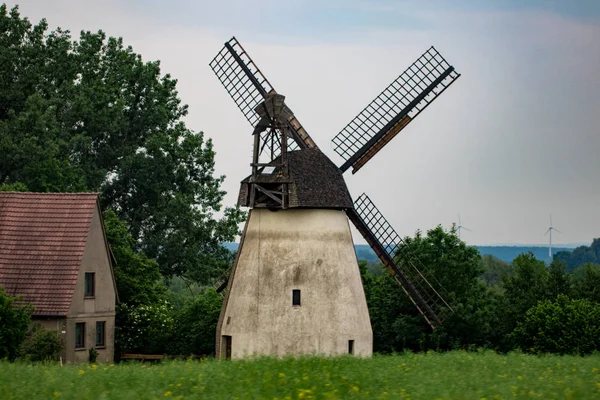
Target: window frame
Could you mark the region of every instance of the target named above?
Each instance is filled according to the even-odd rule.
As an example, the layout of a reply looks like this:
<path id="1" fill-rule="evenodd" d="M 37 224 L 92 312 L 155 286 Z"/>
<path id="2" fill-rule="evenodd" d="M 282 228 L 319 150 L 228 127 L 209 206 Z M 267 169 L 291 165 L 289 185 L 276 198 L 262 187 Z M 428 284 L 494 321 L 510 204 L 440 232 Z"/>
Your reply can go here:
<path id="1" fill-rule="evenodd" d="M 95 272 L 85 272 L 84 279 L 84 297 L 87 298 L 94 298 L 95 296 Z M 92 291 L 88 292 L 88 277 L 90 277 L 91 283 L 91 290 Z"/>
<path id="2" fill-rule="evenodd" d="M 95 347 L 98 348 L 102 348 L 106 347 L 106 321 L 96 321 L 95 342 Z M 101 326 L 102 337 L 100 338 L 102 339 L 101 344 L 98 340 L 99 326 Z"/>
<path id="3" fill-rule="evenodd" d="M 75 325 L 75 350 L 81 350 L 85 349 L 85 331 L 86 323 L 84 322 L 76 322 Z M 79 335 L 78 332 L 78 327 L 79 329 Z"/>

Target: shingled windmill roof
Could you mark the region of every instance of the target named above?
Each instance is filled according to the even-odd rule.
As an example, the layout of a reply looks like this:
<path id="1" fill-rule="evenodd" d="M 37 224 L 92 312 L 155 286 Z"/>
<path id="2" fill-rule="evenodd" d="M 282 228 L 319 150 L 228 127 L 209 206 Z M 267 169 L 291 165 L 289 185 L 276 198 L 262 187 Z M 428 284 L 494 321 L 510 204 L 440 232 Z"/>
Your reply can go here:
<path id="1" fill-rule="evenodd" d="M 317 149 L 304 149 L 287 153 L 289 176 L 289 208 L 349 209 L 354 206 L 341 172 L 337 166 L 331 162 L 327 156 Z M 282 179 L 280 168 L 278 167 L 270 174 L 260 174 L 256 182 L 261 183 L 277 182 Z M 251 176 L 242 181 L 238 204 L 242 206 L 247 206 L 248 186 Z M 277 158 L 271 164 L 279 164 L 281 159 Z"/>
<path id="2" fill-rule="evenodd" d="M 55 193 L 26 193 L 0 192 L 0 284 L 10 296 L 22 296 L 25 301 L 30 302 L 35 306 L 34 315 L 66 315 L 69 310 L 93 215 L 98 199 L 98 194 L 94 193 L 59 194 Z"/>

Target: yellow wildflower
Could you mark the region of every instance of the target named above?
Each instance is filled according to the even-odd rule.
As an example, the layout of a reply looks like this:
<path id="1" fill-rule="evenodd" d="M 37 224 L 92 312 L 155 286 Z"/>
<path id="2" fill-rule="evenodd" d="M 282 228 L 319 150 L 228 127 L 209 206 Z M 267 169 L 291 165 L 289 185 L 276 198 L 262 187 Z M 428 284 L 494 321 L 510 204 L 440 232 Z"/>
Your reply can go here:
<path id="1" fill-rule="evenodd" d="M 164 394 L 165 397 L 171 396 L 172 394 L 172 392 L 170 391 L 166 391 Z"/>

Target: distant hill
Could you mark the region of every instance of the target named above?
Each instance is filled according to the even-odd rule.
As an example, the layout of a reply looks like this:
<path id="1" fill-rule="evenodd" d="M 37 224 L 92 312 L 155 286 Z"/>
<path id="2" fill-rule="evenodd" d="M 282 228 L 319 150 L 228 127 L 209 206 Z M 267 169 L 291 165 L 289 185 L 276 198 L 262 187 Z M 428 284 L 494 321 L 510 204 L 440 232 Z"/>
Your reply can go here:
<path id="1" fill-rule="evenodd" d="M 536 258 L 545 262 L 549 262 L 548 251 L 548 247 L 536 246 L 473 246 L 477 248 L 482 255 L 491 255 L 506 262 L 510 262 L 520 254 L 530 252 L 534 254 Z M 358 260 L 375 261 L 379 260 L 371 248 L 367 245 L 361 244 L 356 244 L 355 249 Z M 236 251 L 240 243 L 228 242 L 223 245 L 231 251 Z M 574 248 L 562 247 L 557 247 L 552 249 L 553 251 L 553 255 L 561 251 L 571 252 Z"/>
<path id="2" fill-rule="evenodd" d="M 491 255 L 506 262 L 512 262 L 514 258 L 523 253 L 532 252 L 536 258 L 547 263 L 551 261 L 549 257 L 548 248 L 539 246 L 475 246 L 482 255 Z M 573 248 L 559 247 L 552 247 L 552 254 L 554 255 L 559 252 L 564 251 L 569 252 L 573 251 Z"/>
<path id="3" fill-rule="evenodd" d="M 514 258 L 523 253 L 532 252 L 536 258 L 545 262 L 550 262 L 548 255 L 548 248 L 540 246 L 474 246 L 480 252 L 482 256 L 486 255 L 490 255 L 506 262 L 512 262 Z M 376 261 L 377 257 L 370 247 L 367 245 L 355 245 L 357 256 L 359 260 Z M 561 251 L 571 252 L 574 248 L 557 247 L 552 249 L 553 255 Z"/>

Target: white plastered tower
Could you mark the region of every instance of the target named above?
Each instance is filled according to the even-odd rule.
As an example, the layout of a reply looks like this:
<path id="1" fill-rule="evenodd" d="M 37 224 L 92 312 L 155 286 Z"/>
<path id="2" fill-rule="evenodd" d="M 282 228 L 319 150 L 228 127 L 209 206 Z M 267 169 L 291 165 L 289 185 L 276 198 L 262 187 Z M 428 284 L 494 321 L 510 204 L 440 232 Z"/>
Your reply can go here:
<path id="1" fill-rule="evenodd" d="M 351 353 L 369 357 L 372 352 L 372 331 L 366 301 L 347 217 L 344 211 L 331 209 L 293 209 L 274 211 L 263 209 L 252 209 L 249 215 L 236 263 L 233 270 L 219 323 L 219 357 L 237 358 L 253 355 L 289 355 L 318 354 L 327 355 Z"/>

